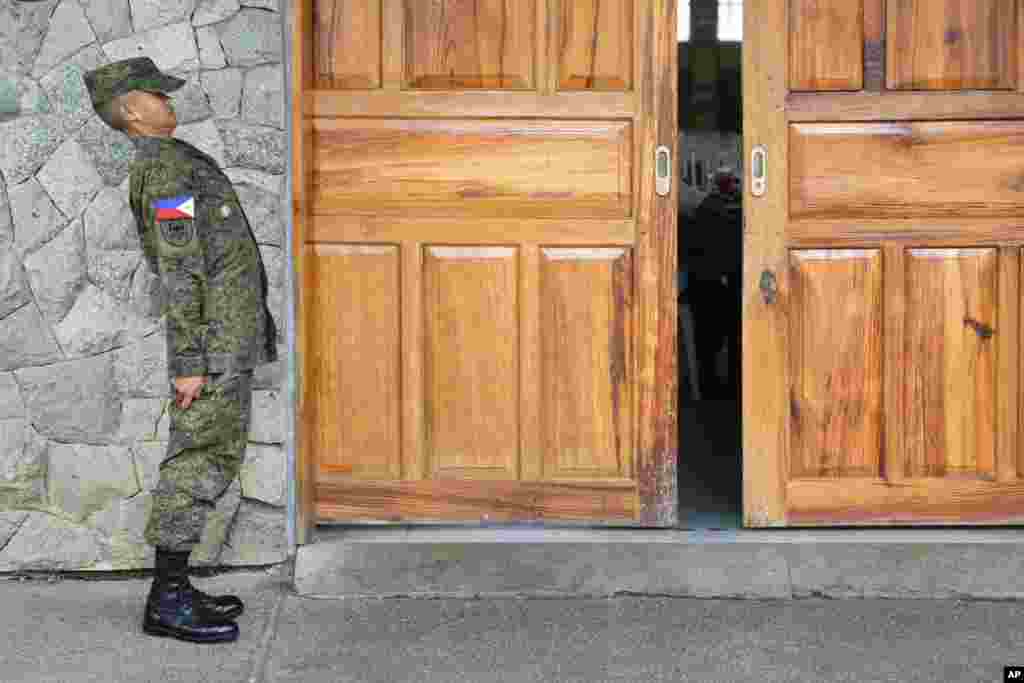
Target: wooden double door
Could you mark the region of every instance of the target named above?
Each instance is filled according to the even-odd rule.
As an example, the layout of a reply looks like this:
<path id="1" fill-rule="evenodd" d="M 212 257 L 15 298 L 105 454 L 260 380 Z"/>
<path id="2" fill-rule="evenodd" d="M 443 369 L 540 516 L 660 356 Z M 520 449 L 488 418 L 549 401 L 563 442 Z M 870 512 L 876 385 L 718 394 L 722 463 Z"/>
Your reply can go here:
<path id="1" fill-rule="evenodd" d="M 292 7 L 296 268 L 299 280 L 299 449 L 300 533 L 315 521 L 577 520 L 664 527 L 676 523 L 676 187 L 658 193 L 656 150 L 662 144 L 676 157 L 676 9 L 674 0 L 295 0 Z M 1020 524 L 1024 519 L 1024 456 L 1020 436 L 1022 248 L 1024 238 L 1024 0 L 746 0 L 744 41 L 743 506 L 746 526 L 825 525 Z"/>
<path id="2" fill-rule="evenodd" d="M 581 521 L 648 526 L 676 523 L 675 191 L 657 195 L 655 151 L 662 144 L 673 154 L 676 137 L 675 2 L 660 0 L 297 0 L 292 6 L 296 248 L 300 302 L 299 475 L 302 529 L 318 521 Z M 672 175 L 665 155 L 662 173 Z"/>
<path id="3" fill-rule="evenodd" d="M 744 507 L 747 526 L 817 525 L 1019 524 L 1024 521 L 1024 457 L 1020 438 L 1021 342 L 1021 246 L 1024 241 L 1024 8 L 1019 0 L 746 0 L 744 52 L 744 152 L 764 181 L 763 192 L 745 187 L 744 320 Z"/>

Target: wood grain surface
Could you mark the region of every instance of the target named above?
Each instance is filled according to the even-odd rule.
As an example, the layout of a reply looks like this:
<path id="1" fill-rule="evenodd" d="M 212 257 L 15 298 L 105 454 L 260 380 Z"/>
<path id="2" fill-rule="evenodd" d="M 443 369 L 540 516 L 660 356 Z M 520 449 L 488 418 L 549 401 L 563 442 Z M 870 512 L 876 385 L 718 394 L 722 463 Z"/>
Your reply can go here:
<path id="1" fill-rule="evenodd" d="M 983 89 L 1015 89 L 1017 76 L 1017 0 L 887 0 L 887 84 L 890 89 L 935 90 Z"/>
<path id="2" fill-rule="evenodd" d="M 794 91 L 812 91 L 859 90 L 864 86 L 864 0 L 793 0 L 789 4 L 790 89 Z"/>

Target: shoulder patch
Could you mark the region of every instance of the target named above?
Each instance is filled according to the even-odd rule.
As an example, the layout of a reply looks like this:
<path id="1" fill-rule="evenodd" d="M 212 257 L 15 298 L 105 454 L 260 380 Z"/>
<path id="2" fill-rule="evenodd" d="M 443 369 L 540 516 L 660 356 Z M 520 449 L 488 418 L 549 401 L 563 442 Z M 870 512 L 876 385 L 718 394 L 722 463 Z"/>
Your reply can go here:
<path id="1" fill-rule="evenodd" d="M 154 220 L 159 221 L 177 221 L 185 219 L 188 220 L 193 219 L 195 215 L 195 201 L 193 195 L 181 195 L 179 196 L 154 200 L 151 207 L 155 212 Z"/>
<path id="2" fill-rule="evenodd" d="M 194 220 L 190 219 L 184 219 L 180 220 L 166 220 L 158 223 L 161 239 L 169 245 L 173 247 L 185 247 L 192 243 L 196 236 L 195 231 Z"/>

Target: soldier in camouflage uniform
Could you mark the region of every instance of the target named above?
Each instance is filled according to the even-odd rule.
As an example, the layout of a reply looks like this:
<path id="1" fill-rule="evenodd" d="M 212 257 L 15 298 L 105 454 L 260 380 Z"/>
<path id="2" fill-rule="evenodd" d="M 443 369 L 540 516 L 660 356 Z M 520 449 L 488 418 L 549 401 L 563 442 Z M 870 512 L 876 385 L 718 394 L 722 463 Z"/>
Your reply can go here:
<path id="1" fill-rule="evenodd" d="M 130 202 L 149 267 L 161 279 L 167 328 L 168 371 L 175 398 L 170 407 L 170 437 L 144 536 L 156 549 L 156 575 L 147 602 L 143 624 L 144 632 L 200 642 L 231 641 L 238 638 L 236 618 L 244 608 L 237 596 L 209 596 L 191 585 L 187 575 L 188 555 L 200 539 L 208 515 L 238 473 L 243 460 L 249 427 L 253 368 L 276 359 L 276 328 L 266 305 L 267 279 L 256 241 L 231 182 L 212 158 L 188 143 L 171 137 L 177 122 L 167 94 L 179 89 L 185 82 L 160 72 L 148 57 L 118 61 L 90 72 L 84 77 L 96 111 L 107 124 L 128 134 L 138 148 L 130 179 Z"/>

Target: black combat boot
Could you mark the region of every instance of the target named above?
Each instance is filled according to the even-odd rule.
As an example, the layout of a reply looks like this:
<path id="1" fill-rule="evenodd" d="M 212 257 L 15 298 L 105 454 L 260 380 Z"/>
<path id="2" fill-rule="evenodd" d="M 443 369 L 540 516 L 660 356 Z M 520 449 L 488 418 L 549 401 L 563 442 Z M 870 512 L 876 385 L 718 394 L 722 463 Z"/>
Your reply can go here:
<path id="1" fill-rule="evenodd" d="M 215 596 L 207 594 L 191 584 L 186 574 L 184 578 L 184 587 L 192 594 L 193 599 L 206 614 L 214 618 L 222 620 L 229 620 L 234 619 L 241 615 L 244 609 L 244 604 L 237 596 L 231 595 Z"/>
<path id="2" fill-rule="evenodd" d="M 228 642 L 237 640 L 239 633 L 237 624 L 205 609 L 187 580 L 188 552 L 173 553 L 157 548 L 156 559 L 156 576 L 147 599 L 142 630 L 149 635 L 166 636 L 194 642 Z"/>

